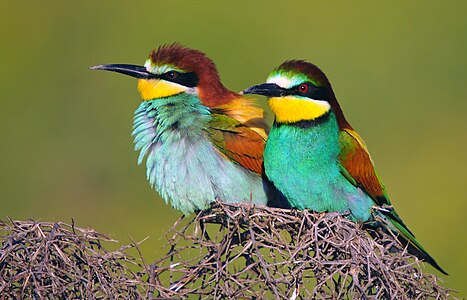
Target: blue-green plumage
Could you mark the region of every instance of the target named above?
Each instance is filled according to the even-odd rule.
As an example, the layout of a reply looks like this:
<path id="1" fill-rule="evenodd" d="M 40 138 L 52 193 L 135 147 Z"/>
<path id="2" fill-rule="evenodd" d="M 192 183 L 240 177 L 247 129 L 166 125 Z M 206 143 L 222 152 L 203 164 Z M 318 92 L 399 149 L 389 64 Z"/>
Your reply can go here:
<path id="1" fill-rule="evenodd" d="M 301 209 L 311 209 L 319 212 L 330 211 L 350 211 L 352 219 L 362 221 L 372 220 L 372 206 L 375 215 L 385 219 L 386 228 L 390 229 L 407 248 L 409 252 L 426 261 L 443 273 L 447 274 L 424 249 L 393 208 L 384 186 L 376 173 L 373 162 L 364 141 L 346 120 L 329 82 L 324 73 L 314 65 L 298 59 L 285 62 L 273 71 L 268 78 L 267 83 L 254 86 L 245 90 L 244 94 L 258 94 L 268 96 L 270 106 L 275 115 L 275 122 L 270 132 L 265 149 L 264 162 L 266 175 L 285 196 L 293 207 Z"/>
<path id="2" fill-rule="evenodd" d="M 249 203 L 262 205 L 280 203 L 280 198 L 264 177 L 262 165 L 264 147 L 269 127 L 262 119 L 265 111 L 256 105 L 249 99 L 226 88 L 222 83 L 214 63 L 202 52 L 176 44 L 164 45 L 152 51 L 144 66 L 125 64 L 110 64 L 94 66 L 90 69 L 111 71 L 138 78 L 138 90 L 143 101 L 135 113 L 133 133 L 136 151 L 141 151 L 137 162 L 141 164 L 146 157 L 147 177 L 152 187 L 156 189 L 165 201 L 185 214 L 208 208 L 215 200 L 234 203 Z"/>
<path id="3" fill-rule="evenodd" d="M 141 164 L 146 155 L 147 178 L 150 182 L 167 202 L 171 201 L 173 207 L 185 213 L 189 213 L 195 210 L 208 208 L 210 203 L 217 199 L 227 202 L 249 202 L 266 205 L 267 200 L 261 176 L 246 169 L 236 163 L 226 159 L 215 149 L 210 139 L 209 124 L 213 116 L 208 108 L 202 104 L 197 96 L 186 93 L 182 93 L 175 96 L 143 102 L 135 112 L 133 133 L 135 145 L 135 149 L 141 151 L 137 162 Z"/>
<path id="4" fill-rule="evenodd" d="M 350 211 L 353 219 L 363 221 L 368 220 L 371 215 L 372 199 L 359 188 L 351 184 L 342 173 L 338 158 L 340 150 L 338 141 L 339 137 L 339 130 L 334 113 L 330 112 L 316 121 L 302 122 L 294 124 L 275 124 L 271 130 L 265 150 L 264 159 L 266 175 L 286 197 L 292 206 L 301 209 L 311 209 L 315 211 Z"/>

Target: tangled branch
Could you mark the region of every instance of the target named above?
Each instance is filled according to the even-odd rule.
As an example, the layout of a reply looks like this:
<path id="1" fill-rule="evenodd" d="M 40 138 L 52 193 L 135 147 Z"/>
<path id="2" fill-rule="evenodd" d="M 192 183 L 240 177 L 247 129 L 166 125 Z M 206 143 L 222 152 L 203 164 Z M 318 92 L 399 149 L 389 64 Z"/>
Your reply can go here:
<path id="1" fill-rule="evenodd" d="M 146 282 L 142 280 L 141 276 L 131 270 L 130 265 L 141 269 L 141 263 L 126 253 L 128 249 L 135 246 L 124 246 L 116 251 L 108 251 L 103 247 L 102 243 L 116 241 L 91 229 L 78 228 L 64 223 L 56 223 L 8 220 L 8 222 L 0 221 L 0 230 L 7 234 L 1 238 L 0 261 L 0 299 L 98 299 L 102 298 L 111 299 L 144 299 L 144 291 L 148 289 Z"/>
<path id="2" fill-rule="evenodd" d="M 27 221 L 0 221 L 0 231 L 4 233 L 0 240 L 0 299 L 184 299 L 196 297 L 202 299 L 422 299 L 430 298 L 449 299 L 451 291 L 441 285 L 437 276 L 425 272 L 421 263 L 404 248 L 391 233 L 379 228 L 366 229 L 337 213 L 318 213 L 217 203 L 211 209 L 198 213 L 195 217 L 179 219 L 167 233 L 166 255 L 147 265 L 139 251 L 137 242 L 110 252 L 102 245 L 114 240 L 91 229 L 78 228 L 68 224 Z M 132 257 L 127 251 L 135 247 L 140 257 Z"/>
<path id="3" fill-rule="evenodd" d="M 176 224 L 168 234 L 168 254 L 155 262 L 155 274 L 159 296 L 180 298 L 196 295 L 211 299 L 235 298 L 246 299 L 414 299 L 438 298 L 446 300 L 449 291 L 440 285 L 438 277 L 424 272 L 420 262 L 400 245 L 396 237 L 381 229 L 366 229 L 337 213 L 325 213 L 267 208 L 252 208 L 248 206 L 224 204 L 219 203 L 209 211 L 201 212 L 186 225 Z"/>

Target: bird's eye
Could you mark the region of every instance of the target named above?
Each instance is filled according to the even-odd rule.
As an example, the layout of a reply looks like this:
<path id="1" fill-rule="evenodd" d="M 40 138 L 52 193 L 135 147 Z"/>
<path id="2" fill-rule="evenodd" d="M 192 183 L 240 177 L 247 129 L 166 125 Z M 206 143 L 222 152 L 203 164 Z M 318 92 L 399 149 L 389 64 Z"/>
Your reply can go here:
<path id="1" fill-rule="evenodd" d="M 298 91 L 302 93 L 306 93 L 308 91 L 309 87 L 307 84 L 303 83 L 304 84 L 300 84 L 298 87 Z"/>
<path id="2" fill-rule="evenodd" d="M 166 78 L 169 79 L 174 79 L 178 77 L 178 73 L 174 71 L 171 71 L 166 73 Z"/>

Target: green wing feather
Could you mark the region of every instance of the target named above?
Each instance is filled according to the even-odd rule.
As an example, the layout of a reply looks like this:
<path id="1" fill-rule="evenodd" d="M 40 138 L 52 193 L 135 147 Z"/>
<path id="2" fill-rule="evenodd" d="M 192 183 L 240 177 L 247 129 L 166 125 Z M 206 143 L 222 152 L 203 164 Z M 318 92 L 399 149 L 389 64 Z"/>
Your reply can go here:
<path id="1" fill-rule="evenodd" d="M 263 153 L 266 140 L 262 136 L 239 121 L 224 114 L 211 114 L 211 119 L 206 130 L 211 139 L 213 144 L 222 155 L 234 162 L 258 174 L 262 174 Z"/>
<path id="2" fill-rule="evenodd" d="M 417 240 L 414 235 L 408 228 L 393 208 L 384 186 L 376 173 L 373 161 L 362 138 L 352 129 L 346 128 L 341 130 L 339 140 L 341 149 L 339 159 L 341 166 L 341 172 L 352 184 L 359 187 L 363 190 L 374 200 L 375 204 L 381 208 L 376 212 L 382 217 L 390 222 L 390 229 L 397 233 L 402 243 L 408 245 L 409 252 L 426 261 L 432 265 L 442 273 L 448 275 L 427 252 Z"/>
<path id="3" fill-rule="evenodd" d="M 403 222 L 393 208 L 384 186 L 376 173 L 373 161 L 362 138 L 353 129 L 345 129 L 340 131 L 340 136 L 339 140 L 341 149 L 339 158 L 341 166 L 341 173 L 353 184 L 359 187 L 369 195 L 374 200 L 375 204 L 383 208 L 387 216 L 402 226 L 408 232 L 413 236 L 413 234 Z"/>

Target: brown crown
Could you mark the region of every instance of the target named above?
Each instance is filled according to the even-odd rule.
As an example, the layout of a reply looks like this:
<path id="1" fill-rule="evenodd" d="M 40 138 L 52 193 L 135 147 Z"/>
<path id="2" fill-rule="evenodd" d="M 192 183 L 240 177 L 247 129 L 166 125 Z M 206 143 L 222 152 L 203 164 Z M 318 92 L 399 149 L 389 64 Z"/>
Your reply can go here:
<path id="1" fill-rule="evenodd" d="M 177 43 L 170 44 L 161 46 L 150 53 L 150 58 L 155 65 L 169 64 L 187 72 L 195 72 L 198 77 L 199 81 L 197 86 L 201 102 L 208 107 L 212 107 L 224 104 L 234 98 L 239 97 L 239 95 L 229 90 L 222 84 L 216 67 L 213 61 L 200 51 L 185 47 Z"/>
<path id="2" fill-rule="evenodd" d="M 290 60 L 281 64 L 276 70 L 281 70 L 292 71 L 292 72 L 305 74 L 308 78 L 312 79 L 318 85 L 324 87 L 328 90 L 329 94 L 329 102 L 333 111 L 336 115 L 337 120 L 340 128 L 352 128 L 350 124 L 346 120 L 342 110 L 336 98 L 331 85 L 328 79 L 324 73 L 320 68 L 313 64 L 302 60 Z"/>

